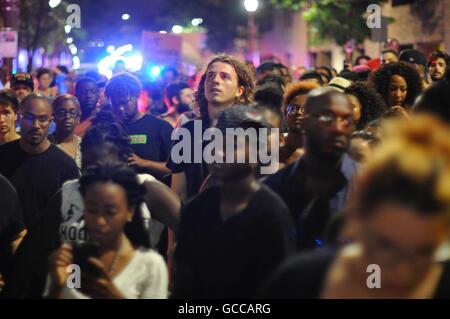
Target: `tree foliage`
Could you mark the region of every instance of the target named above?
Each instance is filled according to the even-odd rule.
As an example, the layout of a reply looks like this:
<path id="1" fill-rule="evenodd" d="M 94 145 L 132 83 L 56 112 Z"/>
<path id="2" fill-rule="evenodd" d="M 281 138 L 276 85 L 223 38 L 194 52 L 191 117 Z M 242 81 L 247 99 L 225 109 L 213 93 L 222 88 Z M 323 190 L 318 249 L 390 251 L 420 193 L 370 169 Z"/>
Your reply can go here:
<path id="1" fill-rule="evenodd" d="M 24 0 L 20 0 L 19 4 L 20 8 L 19 43 L 21 48 L 25 49 L 29 56 L 27 71 L 31 71 L 33 63 L 33 59 L 34 55 L 38 49 L 43 48 L 47 54 L 51 54 L 56 50 L 65 48 L 66 44 L 66 35 L 63 27 L 69 14 L 65 11 L 69 2 L 63 1 L 55 8 L 51 8 L 47 1 Z M 85 35 L 81 32 L 74 31 L 70 36 L 74 38 L 79 38 Z"/>
<path id="2" fill-rule="evenodd" d="M 344 44 L 349 40 L 354 38 L 359 44 L 368 36 L 370 35 L 371 31 L 366 24 L 366 19 L 365 15 L 367 11 L 367 7 L 371 4 L 382 4 L 388 0 L 271 0 L 276 6 L 290 8 L 294 10 L 303 10 L 303 15 L 309 26 L 312 37 L 316 40 L 333 39 L 339 46 Z"/>

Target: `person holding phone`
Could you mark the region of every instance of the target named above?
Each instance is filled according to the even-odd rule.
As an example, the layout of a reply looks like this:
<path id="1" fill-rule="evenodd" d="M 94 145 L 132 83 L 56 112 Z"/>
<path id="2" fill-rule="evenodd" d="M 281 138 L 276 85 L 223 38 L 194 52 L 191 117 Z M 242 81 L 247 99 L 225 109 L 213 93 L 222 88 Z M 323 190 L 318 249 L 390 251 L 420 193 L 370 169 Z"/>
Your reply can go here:
<path id="1" fill-rule="evenodd" d="M 146 191 L 144 186 L 139 184 L 136 173 L 132 169 L 121 163 L 108 161 L 100 163 L 89 168 L 80 180 L 80 191 L 83 197 L 85 223 L 90 239 L 98 245 L 97 249 L 84 249 L 84 256 L 80 257 L 80 253 L 74 255 L 75 249 L 71 244 L 64 244 L 50 256 L 49 277 L 46 294 L 49 298 L 77 299 L 94 298 L 102 298 L 158 299 L 167 297 L 168 287 L 168 277 L 166 265 L 162 257 L 157 253 L 149 249 L 149 240 L 144 227 L 141 214 L 135 212 L 136 208 L 143 202 Z M 69 288 L 67 281 L 71 273 L 66 272 L 67 267 L 82 257 L 86 262 L 80 263 L 81 281 L 80 288 Z M 79 247 L 76 251 L 81 252 Z"/>

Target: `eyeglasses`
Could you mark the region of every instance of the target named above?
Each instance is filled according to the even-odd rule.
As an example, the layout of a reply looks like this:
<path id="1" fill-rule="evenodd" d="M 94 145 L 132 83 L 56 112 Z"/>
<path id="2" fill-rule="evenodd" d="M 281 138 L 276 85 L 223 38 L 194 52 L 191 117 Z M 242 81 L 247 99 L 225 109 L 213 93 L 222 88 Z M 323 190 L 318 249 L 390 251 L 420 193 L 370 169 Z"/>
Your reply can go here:
<path id="1" fill-rule="evenodd" d="M 294 104 L 288 104 L 286 108 L 286 115 L 288 115 L 299 112 L 299 113 L 303 115 L 304 114 L 304 110 L 303 106 Z"/>
<path id="2" fill-rule="evenodd" d="M 63 118 L 67 117 L 68 114 L 70 116 L 68 117 L 74 118 L 78 117 L 80 112 L 76 109 L 64 110 L 66 109 L 58 109 L 55 113 L 56 116 L 59 117 L 63 117 Z"/>
<path id="3" fill-rule="evenodd" d="M 30 113 L 24 113 L 26 114 L 21 113 L 20 115 L 22 120 L 33 123 L 36 119 L 41 126 L 45 126 L 49 124 L 51 120 L 51 117 L 47 115 L 45 115 L 37 116 Z"/>
<path id="4" fill-rule="evenodd" d="M 337 123 L 338 120 L 341 120 L 345 126 L 349 127 L 355 125 L 355 121 L 353 117 L 353 115 L 343 116 L 336 116 L 336 115 L 332 113 L 327 113 L 329 114 L 311 114 L 303 116 L 306 118 L 309 117 L 313 117 L 317 118 L 318 122 L 324 126 L 330 126 L 334 123 Z"/>

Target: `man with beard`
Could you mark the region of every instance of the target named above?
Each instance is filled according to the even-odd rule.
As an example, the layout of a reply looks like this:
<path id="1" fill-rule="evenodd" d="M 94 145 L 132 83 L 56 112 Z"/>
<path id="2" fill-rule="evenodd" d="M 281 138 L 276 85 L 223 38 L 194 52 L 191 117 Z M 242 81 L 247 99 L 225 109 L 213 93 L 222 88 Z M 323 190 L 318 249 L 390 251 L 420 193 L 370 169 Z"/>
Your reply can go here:
<path id="1" fill-rule="evenodd" d="M 4 175 L 13 185 L 17 191 L 22 206 L 25 225 L 27 229 L 31 229 L 38 220 L 50 199 L 61 187 L 64 182 L 78 177 L 78 170 L 74 161 L 60 149 L 49 142 L 48 137 L 48 130 L 53 117 L 53 111 L 52 106 L 47 98 L 32 93 L 21 102 L 19 113 L 21 133 L 21 138 L 0 146 L 0 174 Z"/>
<path id="2" fill-rule="evenodd" d="M 165 114 L 160 117 L 166 121 L 174 127 L 175 127 L 181 115 L 188 111 L 190 111 L 195 98 L 192 90 L 187 83 L 183 82 L 179 82 L 168 85 L 165 91 L 165 102 L 169 109 Z"/>
<path id="3" fill-rule="evenodd" d="M 432 53 L 429 59 L 428 63 L 428 67 L 431 78 L 433 82 L 437 82 L 444 78 L 444 76 L 448 69 L 450 65 L 450 56 L 446 53 L 441 51 L 437 51 Z"/>
<path id="4" fill-rule="evenodd" d="M 255 297 L 262 283 L 294 250 L 294 236 L 292 220 L 288 209 L 279 196 L 257 180 L 256 176 L 258 164 L 250 158 L 261 144 L 255 141 L 269 140 L 269 136 L 260 136 L 268 133 L 259 129 L 271 127 L 260 114 L 244 105 L 239 105 L 224 110 L 218 119 L 216 127 L 225 141 L 223 150 L 216 150 L 219 157 L 209 165 L 212 177 L 217 182 L 188 202 L 182 212 L 175 255 L 174 290 L 173 298 L 250 298 Z M 242 128 L 246 133 L 254 129 L 257 140 L 245 139 L 236 145 L 234 142 L 236 135 L 228 130 Z M 234 158 L 229 159 L 228 148 L 234 144 Z"/>
<path id="5" fill-rule="evenodd" d="M 76 136 L 83 137 L 86 131 L 92 124 L 92 120 L 96 113 L 97 109 L 97 105 L 99 98 L 99 90 L 96 82 L 93 78 L 85 77 L 80 79 L 76 82 L 75 91 L 75 95 L 80 103 L 81 111 L 80 123 L 76 127 L 74 133 Z"/>
<path id="6" fill-rule="evenodd" d="M 304 115 L 302 120 L 304 155 L 294 163 L 287 166 L 275 174 L 265 178 L 264 183 L 278 193 L 290 209 L 296 228 L 297 246 L 298 250 L 313 248 L 322 244 L 324 230 L 328 220 L 343 207 L 351 187 L 351 179 L 357 164 L 346 154 L 355 125 L 352 107 L 344 94 L 332 88 L 318 88 L 308 93 L 304 106 Z"/>

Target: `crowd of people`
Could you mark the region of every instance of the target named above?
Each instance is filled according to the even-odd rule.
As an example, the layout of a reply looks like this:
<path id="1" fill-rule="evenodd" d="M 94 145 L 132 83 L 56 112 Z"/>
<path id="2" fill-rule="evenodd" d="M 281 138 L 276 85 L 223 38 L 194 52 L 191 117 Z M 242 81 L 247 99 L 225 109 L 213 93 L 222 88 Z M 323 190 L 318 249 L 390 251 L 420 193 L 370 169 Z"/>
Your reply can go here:
<path id="1" fill-rule="evenodd" d="M 5 298 L 175 298 L 450 298 L 450 55 L 437 50 L 428 57 L 416 49 L 398 51 L 387 48 L 377 60 L 363 54 L 339 72 L 328 66 L 315 67 L 294 78 L 290 69 L 279 62 L 265 61 L 256 66 L 224 53 L 213 57 L 196 79 L 184 80 L 176 70 L 168 67 L 158 83 L 148 83 L 118 67 L 109 81 L 94 71 L 74 76 L 64 67 L 37 70 L 35 74 L 17 73 L 0 93 L 0 297 Z M 258 153 L 263 146 L 277 157 L 273 174 L 262 174 L 266 162 Z M 381 267 L 380 287 L 375 289 L 366 284 L 370 264 Z M 230 150 L 226 141 L 238 139 L 233 130 L 256 132 L 259 143 L 245 137 Z M 203 155 L 211 151 L 213 142 L 227 146 L 213 151 L 214 162 Z M 79 286 L 72 276 L 73 265 L 80 266 Z M 182 149 L 182 161 L 173 156 Z M 224 137 L 219 143 L 211 135 Z M 234 161 L 227 160 L 230 151 Z"/>

